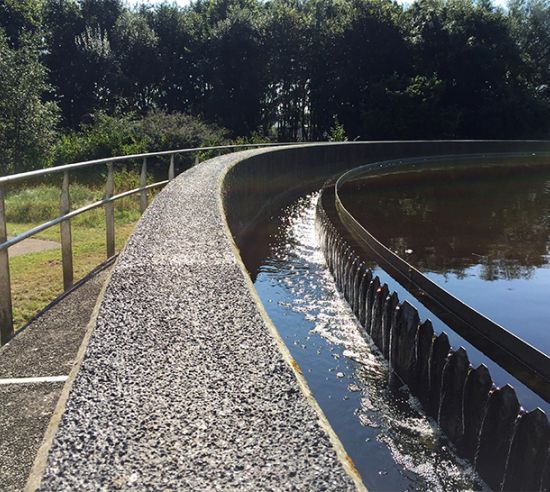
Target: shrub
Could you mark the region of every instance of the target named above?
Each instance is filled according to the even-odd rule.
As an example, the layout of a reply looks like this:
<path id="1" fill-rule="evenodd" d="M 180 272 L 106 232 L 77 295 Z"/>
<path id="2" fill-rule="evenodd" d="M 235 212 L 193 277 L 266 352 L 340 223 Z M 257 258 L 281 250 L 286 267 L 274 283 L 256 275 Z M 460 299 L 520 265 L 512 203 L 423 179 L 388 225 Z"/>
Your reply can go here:
<path id="1" fill-rule="evenodd" d="M 345 130 L 342 124 L 335 117 L 335 121 L 329 132 L 328 140 L 335 142 L 343 142 L 348 140 Z"/>
<path id="2" fill-rule="evenodd" d="M 149 113 L 142 119 L 135 121 L 136 133 L 147 143 L 147 147 L 151 150 L 167 150 L 220 145 L 227 142 L 227 131 L 216 126 L 205 122 L 195 117 L 181 113 L 168 113 L 156 110 Z"/>
<path id="3" fill-rule="evenodd" d="M 58 165 L 120 155 L 125 155 L 167 150 L 219 145 L 227 142 L 225 130 L 188 115 L 180 113 L 168 113 L 156 110 L 142 117 L 134 115 L 120 116 L 109 116 L 100 112 L 94 117 L 93 122 L 82 125 L 79 131 L 70 133 L 62 137 L 57 145 L 55 153 L 55 164 Z M 151 160 L 150 166 L 153 170 L 158 169 L 158 173 L 166 174 L 168 158 Z M 180 171 L 191 166 L 194 156 L 183 154 L 178 157 L 177 165 Z M 95 170 L 81 173 L 80 180 L 93 180 L 99 170 Z"/>
<path id="4" fill-rule="evenodd" d="M 68 133 L 59 140 L 55 150 L 55 165 L 59 165 L 120 155 L 136 154 L 146 152 L 148 148 L 146 140 L 138 135 L 135 127 L 137 122 L 129 116 L 114 117 L 99 113 L 94 118 L 93 122 L 82 125 L 80 131 Z"/>

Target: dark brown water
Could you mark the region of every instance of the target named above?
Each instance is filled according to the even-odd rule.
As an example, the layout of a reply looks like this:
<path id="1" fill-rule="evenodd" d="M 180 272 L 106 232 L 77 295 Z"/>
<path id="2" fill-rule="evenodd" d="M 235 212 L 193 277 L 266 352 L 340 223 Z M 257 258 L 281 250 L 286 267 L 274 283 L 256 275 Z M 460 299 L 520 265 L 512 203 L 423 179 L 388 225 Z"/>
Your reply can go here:
<path id="1" fill-rule="evenodd" d="M 535 172 L 523 170 L 509 171 L 505 174 L 498 171 L 478 173 L 449 171 L 427 172 L 362 180 L 360 184 L 346 187 L 342 195 L 345 206 L 375 237 L 441 286 L 474 308 L 546 353 L 550 352 L 550 169 Z"/>

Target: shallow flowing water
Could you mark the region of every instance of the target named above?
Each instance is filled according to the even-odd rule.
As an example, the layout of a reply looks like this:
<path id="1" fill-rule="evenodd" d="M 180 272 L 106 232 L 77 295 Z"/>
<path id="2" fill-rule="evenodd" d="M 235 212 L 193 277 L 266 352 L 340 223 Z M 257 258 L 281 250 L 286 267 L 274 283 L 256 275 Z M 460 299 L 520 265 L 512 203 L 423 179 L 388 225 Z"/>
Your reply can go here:
<path id="1" fill-rule="evenodd" d="M 362 476 L 366 486 L 374 490 L 448 490 L 481 488 L 482 484 L 468 465 L 455 455 L 433 421 L 427 418 L 419 408 L 418 402 L 403 389 L 388 387 L 388 366 L 374 345 L 362 337 L 360 328 L 346 302 L 337 291 L 317 243 L 314 224 L 316 194 L 300 199 L 272 218 L 263 230 L 258 229 L 255 237 L 247 239 L 247 248 L 241 251 L 262 302 L 303 372 L 314 395 Z"/>

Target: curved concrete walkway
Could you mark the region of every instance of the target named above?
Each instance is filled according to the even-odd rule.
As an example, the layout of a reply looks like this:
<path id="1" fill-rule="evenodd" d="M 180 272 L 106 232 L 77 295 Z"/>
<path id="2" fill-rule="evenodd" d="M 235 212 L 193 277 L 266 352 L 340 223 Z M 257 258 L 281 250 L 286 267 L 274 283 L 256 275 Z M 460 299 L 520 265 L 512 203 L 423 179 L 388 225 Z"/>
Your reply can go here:
<path id="1" fill-rule="evenodd" d="M 311 396 L 300 373 L 258 301 L 231 238 L 223 208 L 224 202 L 232 232 L 239 235 L 251 224 L 266 200 L 273 200 L 292 185 L 314 182 L 353 166 L 394 157 L 448 153 L 548 149 L 548 143 L 514 142 L 390 142 L 374 144 L 339 144 L 251 151 L 219 157 L 189 170 L 170 183 L 147 210 L 115 266 L 82 364 L 73 384 L 58 427 L 54 419 L 28 488 L 37 488 L 42 476 L 41 490 L 149 489 L 264 490 L 348 490 L 362 487 L 356 472 Z"/>
<path id="2" fill-rule="evenodd" d="M 229 238 L 221 206 L 220 177 L 239 158 L 230 154 L 194 168 L 171 183 L 148 209 L 114 268 L 85 357 L 75 382 L 49 456 L 41 490 L 154 489 L 218 489 L 263 490 L 269 489 L 354 490 L 354 479 L 347 474 L 337 453 L 344 455 L 335 438 L 329 436 L 325 421 L 306 395 L 305 383 L 292 372 L 288 354 L 263 316 Z"/>

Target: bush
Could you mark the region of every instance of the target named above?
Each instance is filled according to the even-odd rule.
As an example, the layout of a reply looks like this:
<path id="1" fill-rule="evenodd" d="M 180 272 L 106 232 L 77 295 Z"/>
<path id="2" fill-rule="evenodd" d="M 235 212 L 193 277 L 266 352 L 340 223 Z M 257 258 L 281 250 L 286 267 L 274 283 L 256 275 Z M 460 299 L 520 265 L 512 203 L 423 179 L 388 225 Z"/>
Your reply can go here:
<path id="1" fill-rule="evenodd" d="M 160 111 L 153 111 L 135 123 L 136 132 L 147 144 L 148 151 L 183 149 L 201 147 L 217 146 L 231 143 L 227 139 L 228 131 L 215 125 L 209 124 L 195 117 L 180 113 L 168 113 Z M 190 153 L 177 156 L 176 165 L 179 172 L 191 167 L 194 161 L 194 155 Z M 164 165 L 158 166 L 158 172 L 166 173 L 168 159 L 159 159 L 165 161 Z M 200 157 L 201 161 L 213 155 L 203 152 Z"/>
<path id="2" fill-rule="evenodd" d="M 114 156 L 135 154 L 158 151 L 218 145 L 227 143 L 226 137 L 227 131 L 196 118 L 182 113 L 168 113 L 154 110 L 142 118 L 135 115 L 119 116 L 110 116 L 100 113 L 95 116 L 93 122 L 82 125 L 79 131 L 67 134 L 60 139 L 55 149 L 55 165 L 59 165 Z M 178 171 L 190 167 L 194 156 L 183 154 L 177 160 Z M 168 158 L 151 161 L 152 169 L 158 168 L 159 173 L 166 174 Z M 97 176 L 97 170 L 82 173 L 79 179 L 87 181 Z M 157 165 L 162 160 L 162 165 Z"/>
<path id="3" fill-rule="evenodd" d="M 343 142 L 348 141 L 345 130 L 342 124 L 335 117 L 335 121 L 329 132 L 328 140 L 335 142 Z"/>
<path id="4" fill-rule="evenodd" d="M 150 151 L 157 150 L 168 150 L 220 145 L 227 142 L 227 131 L 216 126 L 205 122 L 195 117 L 180 113 L 168 113 L 160 111 L 152 111 L 142 119 L 135 121 L 135 129 L 140 138 L 147 142 L 147 146 Z"/>
<path id="5" fill-rule="evenodd" d="M 56 146 L 54 164 L 59 165 L 114 156 L 142 153 L 148 151 L 147 141 L 136 133 L 136 121 L 129 116 L 114 117 L 100 113 L 94 117 L 94 122 L 81 125 L 80 131 L 68 133 L 61 138 Z"/>

